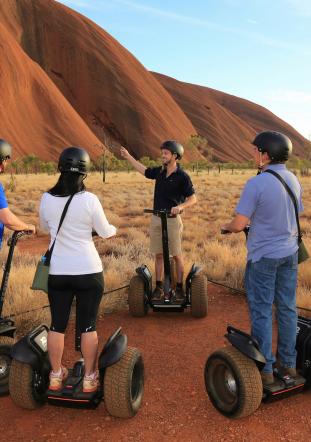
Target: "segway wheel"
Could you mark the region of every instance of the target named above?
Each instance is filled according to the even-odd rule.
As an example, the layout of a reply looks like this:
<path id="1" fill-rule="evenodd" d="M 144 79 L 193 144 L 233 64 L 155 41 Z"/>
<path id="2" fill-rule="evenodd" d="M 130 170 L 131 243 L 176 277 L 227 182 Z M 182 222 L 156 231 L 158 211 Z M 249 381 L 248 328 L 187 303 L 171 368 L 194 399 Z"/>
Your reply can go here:
<path id="1" fill-rule="evenodd" d="M 203 274 L 199 273 L 199 274 L 193 276 L 190 289 L 191 291 L 191 313 L 193 317 L 200 318 L 207 316 L 208 306 L 207 283 L 206 277 Z"/>
<path id="2" fill-rule="evenodd" d="M 104 378 L 104 400 L 106 408 L 109 414 L 115 417 L 124 418 L 128 418 L 132 417 L 136 414 L 142 403 L 144 384 L 144 366 L 142 357 L 139 351 L 129 346 L 118 362 L 113 365 L 106 368 Z"/>
<path id="3" fill-rule="evenodd" d="M 263 387 L 260 373 L 254 361 L 244 355 L 234 347 L 227 347 L 213 353 L 207 360 L 205 367 L 205 383 L 207 392 L 211 401 L 216 409 L 224 415 L 230 418 L 238 418 L 248 416 L 257 410 L 263 398 Z"/>
<path id="4" fill-rule="evenodd" d="M 129 311 L 132 316 L 137 317 L 142 317 L 146 315 L 148 311 L 148 305 L 146 301 L 145 292 L 145 285 L 143 279 L 138 275 L 133 276 L 130 281 L 128 301 L 129 305 Z"/>
<path id="5" fill-rule="evenodd" d="M 9 373 L 11 364 L 11 360 L 12 360 L 10 355 L 11 349 L 14 343 L 14 339 L 10 337 L 4 336 L 0 336 L 0 396 L 3 396 L 9 393 Z"/>
<path id="6" fill-rule="evenodd" d="M 47 379 L 43 379 L 41 375 L 32 368 L 29 364 L 23 363 L 13 359 L 10 370 L 9 379 L 9 389 L 11 398 L 15 404 L 23 408 L 31 410 L 36 409 L 43 405 L 46 399 Z"/>

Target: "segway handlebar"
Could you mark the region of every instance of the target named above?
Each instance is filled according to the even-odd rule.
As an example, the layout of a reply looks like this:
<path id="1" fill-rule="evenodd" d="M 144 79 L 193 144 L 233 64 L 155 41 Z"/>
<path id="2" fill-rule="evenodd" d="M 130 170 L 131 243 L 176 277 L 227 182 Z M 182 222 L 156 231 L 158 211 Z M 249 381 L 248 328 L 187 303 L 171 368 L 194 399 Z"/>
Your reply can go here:
<path id="1" fill-rule="evenodd" d="M 245 234 L 246 238 L 248 237 L 249 229 L 250 229 L 250 225 L 247 225 L 243 230 L 243 231 Z M 230 231 L 225 229 L 221 229 L 221 232 L 219 233 L 224 234 L 229 234 L 233 232 Z"/>
<path id="2" fill-rule="evenodd" d="M 144 213 L 151 213 L 156 215 L 159 214 L 171 214 L 171 211 L 166 209 L 157 210 L 151 209 L 144 209 Z"/>
<path id="3" fill-rule="evenodd" d="M 156 210 L 152 209 L 144 209 L 144 213 L 151 213 L 155 215 L 161 216 L 162 215 L 170 215 L 172 216 L 171 210 L 165 209 Z M 183 211 L 179 212 L 182 213 L 182 212 Z M 176 216 L 175 214 L 174 217 Z"/>
<path id="4" fill-rule="evenodd" d="M 12 235 L 12 236 L 9 237 L 7 241 L 7 245 L 10 246 L 12 243 L 13 241 L 16 245 L 16 243 L 20 238 L 24 236 L 33 234 L 33 232 L 29 230 L 23 230 L 21 231 L 14 231 Z"/>
<path id="5" fill-rule="evenodd" d="M 219 233 L 224 234 L 229 234 L 233 232 L 230 231 L 225 229 L 221 229 L 221 232 Z"/>
<path id="6" fill-rule="evenodd" d="M 18 240 L 20 238 L 23 236 L 28 235 L 32 233 L 31 231 L 14 231 L 12 235 L 8 238 L 7 245 L 9 246 L 9 250 L 6 261 L 3 268 L 3 275 L 0 288 L 0 319 L 1 317 L 4 299 L 8 283 L 8 280 L 12 261 L 15 247 Z"/>

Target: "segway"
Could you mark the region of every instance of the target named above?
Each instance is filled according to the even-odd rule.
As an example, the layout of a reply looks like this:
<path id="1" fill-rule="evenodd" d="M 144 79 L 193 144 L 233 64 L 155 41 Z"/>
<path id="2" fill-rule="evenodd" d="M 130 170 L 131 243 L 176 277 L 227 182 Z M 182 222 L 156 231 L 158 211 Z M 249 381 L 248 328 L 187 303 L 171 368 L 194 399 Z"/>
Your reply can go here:
<path id="1" fill-rule="evenodd" d="M 15 247 L 19 238 L 29 233 L 22 231 L 16 232 L 8 239 L 9 250 L 3 273 L 0 292 L 0 396 L 8 394 L 9 389 L 8 385 L 9 381 L 9 373 L 11 362 L 11 358 L 10 354 L 12 346 L 14 343 L 14 337 L 16 329 L 14 325 L 14 321 L 10 319 L 2 317 L 2 313 L 5 295 L 7 288 L 9 275 Z"/>
<path id="2" fill-rule="evenodd" d="M 166 210 L 159 210 L 145 209 L 144 213 L 151 213 L 161 218 L 162 234 L 162 244 L 164 264 L 164 279 L 163 284 L 164 298 L 160 300 L 152 300 L 152 276 L 150 271 L 146 265 L 142 265 L 136 269 L 136 274 L 130 281 L 128 302 L 130 314 L 135 317 L 142 317 L 146 315 L 150 307 L 156 312 L 183 312 L 187 307 L 191 307 L 191 315 L 199 319 L 207 315 L 208 302 L 207 291 L 207 279 L 201 272 L 201 268 L 193 264 L 186 278 L 185 287 L 185 295 L 183 300 L 175 300 L 175 289 L 173 281 L 173 275 L 174 269 L 170 262 L 168 239 L 168 234 L 167 219 L 170 215 L 170 212 Z"/>
<path id="3" fill-rule="evenodd" d="M 260 350 L 257 341 L 248 334 L 229 326 L 225 336 L 232 345 L 216 351 L 209 356 L 206 363 L 204 372 L 206 389 L 210 399 L 215 408 L 224 415 L 230 418 L 237 418 L 247 416 L 255 412 L 262 402 L 269 402 L 287 397 L 300 392 L 305 389 L 310 388 L 311 384 L 311 320 L 299 316 L 298 321 L 296 347 L 297 351 L 297 376 L 281 376 L 276 367 L 274 371 L 275 383 L 263 386 L 260 373 L 265 364 L 265 359 Z"/>
<path id="4" fill-rule="evenodd" d="M 99 387 L 97 391 L 89 393 L 84 393 L 82 387 L 84 372 L 84 362 L 82 358 L 75 363 L 61 389 L 57 391 L 49 390 L 49 373 L 51 369 L 47 352 L 47 342 L 48 326 L 40 325 L 14 345 L 11 352 L 12 360 L 9 378 L 9 388 L 11 397 L 14 403 L 23 408 L 31 410 L 38 408 L 47 402 L 52 405 L 77 408 L 96 408 L 103 399 L 109 414 L 115 417 L 126 418 L 134 417 L 141 405 L 144 385 L 144 366 L 141 353 L 135 348 L 127 347 L 127 336 L 122 333 L 121 327 L 116 330 L 107 341 L 98 359 L 99 381 Z M 75 349 L 80 352 L 80 333 L 76 323 Z"/>
<path id="5" fill-rule="evenodd" d="M 227 327 L 226 339 L 233 345 L 217 350 L 208 357 L 204 371 L 206 391 L 214 407 L 222 414 L 230 418 L 238 418 L 248 416 L 257 410 L 261 402 L 269 402 L 287 397 L 300 392 L 311 386 L 311 320 L 298 316 L 296 347 L 297 353 L 297 376 L 293 377 L 287 375 L 283 377 L 275 367 L 274 374 L 275 382 L 270 385 L 263 385 L 260 373 L 266 362 L 265 358 L 261 352 L 257 340 L 246 333 L 231 326 Z M 247 238 L 249 225 L 243 230 Z M 221 234 L 230 233 L 222 229 Z"/>

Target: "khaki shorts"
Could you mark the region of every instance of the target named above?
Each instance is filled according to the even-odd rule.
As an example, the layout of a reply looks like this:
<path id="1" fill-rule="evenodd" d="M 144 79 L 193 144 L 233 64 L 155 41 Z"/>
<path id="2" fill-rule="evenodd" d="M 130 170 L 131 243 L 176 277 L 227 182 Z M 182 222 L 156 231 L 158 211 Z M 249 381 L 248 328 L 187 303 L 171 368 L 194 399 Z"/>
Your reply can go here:
<path id="1" fill-rule="evenodd" d="M 167 218 L 168 231 L 169 247 L 169 252 L 171 256 L 176 256 L 182 254 L 181 245 L 181 240 L 182 236 L 183 224 L 180 216 L 178 214 L 176 218 Z M 153 215 L 151 219 L 150 230 L 150 249 L 151 253 L 156 254 L 163 254 L 162 241 L 162 237 L 161 218 Z"/>

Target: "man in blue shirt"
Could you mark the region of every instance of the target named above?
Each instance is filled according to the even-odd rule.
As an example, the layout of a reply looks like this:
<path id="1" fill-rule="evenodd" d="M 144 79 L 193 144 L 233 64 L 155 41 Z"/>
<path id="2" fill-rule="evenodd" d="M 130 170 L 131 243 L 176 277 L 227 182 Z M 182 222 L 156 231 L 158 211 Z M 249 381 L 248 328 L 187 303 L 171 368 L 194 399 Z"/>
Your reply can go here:
<path id="1" fill-rule="evenodd" d="M 280 375 L 296 376 L 296 330 L 297 324 L 296 301 L 297 270 L 298 260 L 298 232 L 293 203 L 288 193 L 280 181 L 270 173 L 262 173 L 247 181 L 236 209 L 236 215 L 230 223 L 223 226 L 223 230 L 237 233 L 242 231 L 250 223 L 250 227 L 247 242 L 248 253 L 245 280 L 252 330 L 252 336 L 258 340 L 260 348 L 266 359 L 266 364 L 261 373 L 264 384 L 268 385 L 274 383 L 273 370 L 273 364 L 275 360 L 272 350 L 272 308 L 274 303 L 276 308 L 278 327 L 278 362 Z M 292 150 L 292 144 L 288 137 L 280 133 L 271 131 L 266 131 L 258 133 L 253 142 L 254 146 L 254 157 L 257 164 L 262 171 L 269 169 L 280 175 L 291 189 L 296 197 L 299 211 L 303 210 L 301 199 L 301 187 L 295 175 L 286 169 L 285 163 Z"/>
<path id="2" fill-rule="evenodd" d="M 0 246 L 1 248 L 2 240 L 3 236 L 4 226 L 10 229 L 10 230 L 19 231 L 25 230 L 30 232 L 35 233 L 35 225 L 27 224 L 22 221 L 15 215 L 9 209 L 2 184 L 0 182 Z M 4 173 L 5 167 L 7 162 L 11 157 L 12 149 L 9 143 L 2 139 L 0 139 L 0 173 Z"/>

